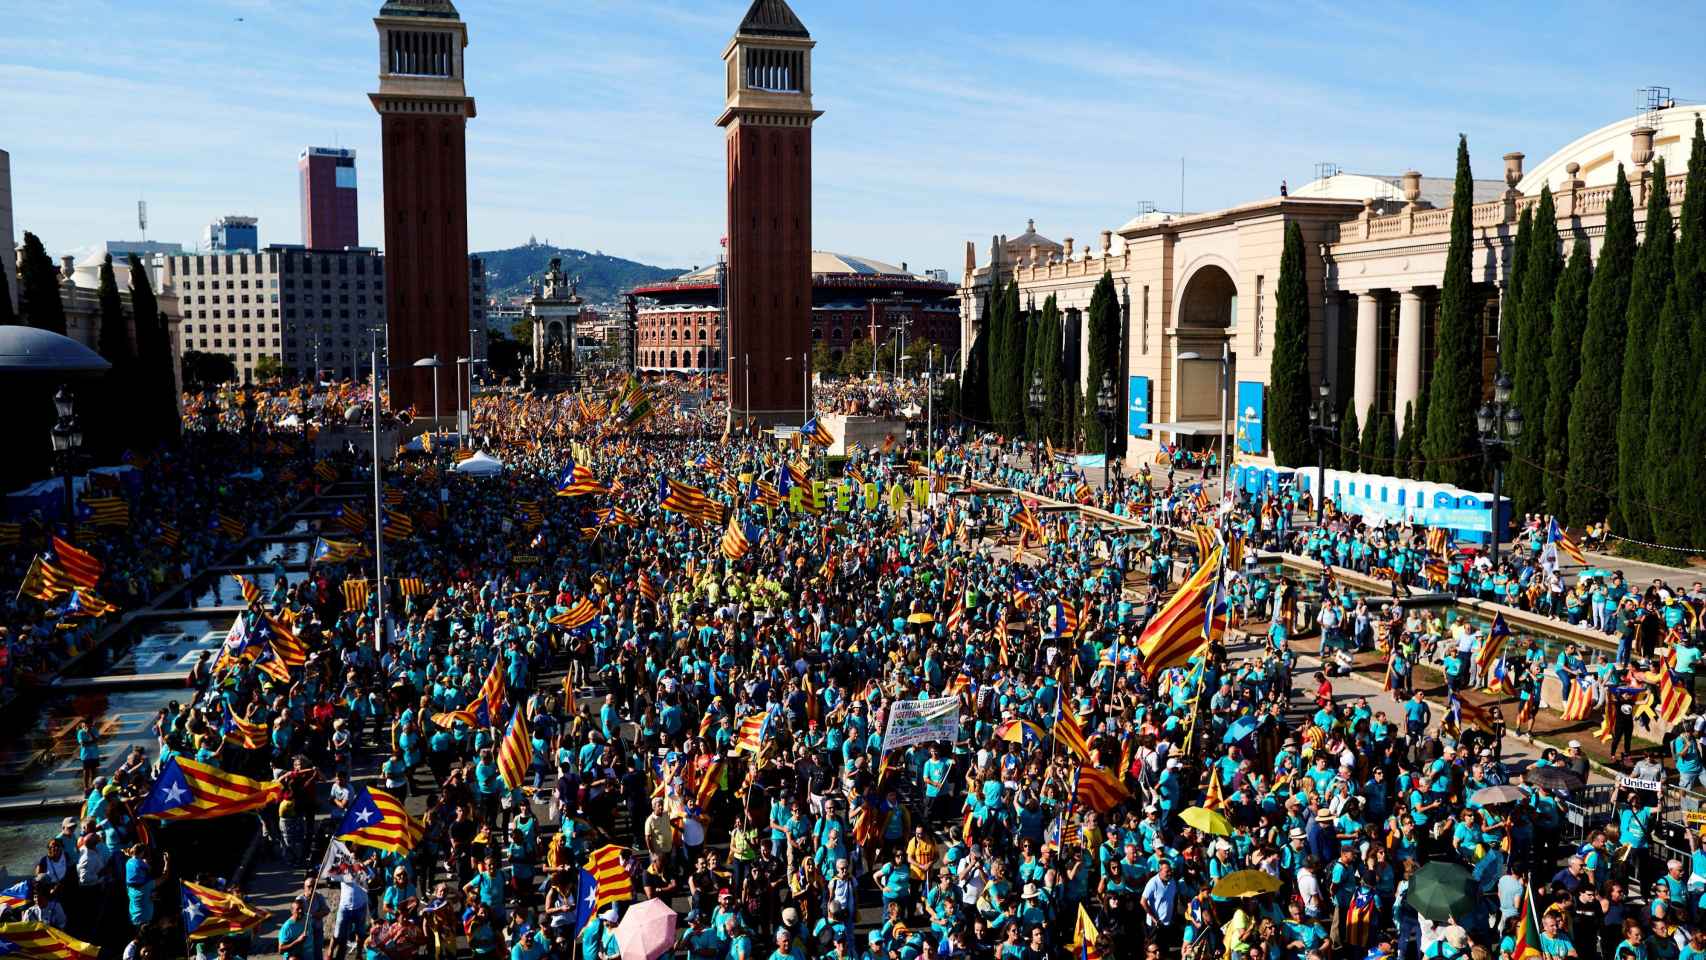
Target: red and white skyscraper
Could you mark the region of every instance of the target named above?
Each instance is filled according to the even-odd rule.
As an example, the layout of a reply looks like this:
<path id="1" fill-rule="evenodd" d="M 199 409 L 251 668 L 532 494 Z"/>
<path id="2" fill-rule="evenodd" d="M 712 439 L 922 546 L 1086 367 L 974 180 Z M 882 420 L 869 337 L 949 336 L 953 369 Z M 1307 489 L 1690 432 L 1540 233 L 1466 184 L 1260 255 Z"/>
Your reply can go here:
<path id="1" fill-rule="evenodd" d="M 307 248 L 335 250 L 359 246 L 359 229 L 357 197 L 356 150 L 341 148 L 306 147 L 299 158 L 299 167 L 302 231 L 302 242 Z"/>

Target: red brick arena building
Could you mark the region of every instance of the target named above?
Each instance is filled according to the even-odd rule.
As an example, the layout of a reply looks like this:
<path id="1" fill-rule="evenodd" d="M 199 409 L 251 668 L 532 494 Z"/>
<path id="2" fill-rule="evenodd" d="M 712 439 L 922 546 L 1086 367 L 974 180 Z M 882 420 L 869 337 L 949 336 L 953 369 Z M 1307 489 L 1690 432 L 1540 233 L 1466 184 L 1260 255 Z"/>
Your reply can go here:
<path id="1" fill-rule="evenodd" d="M 825 343 L 837 365 L 854 340 L 881 343 L 892 342 L 898 326 L 906 343 L 922 337 L 938 346 L 938 365 L 959 350 L 958 309 L 955 284 L 909 272 L 905 265 L 897 266 L 863 257 L 812 251 L 812 344 Z M 632 292 L 640 298 L 637 325 L 637 356 L 640 369 L 653 372 L 722 370 L 724 341 L 721 301 L 725 272 L 715 264 L 666 282 L 639 287 Z"/>

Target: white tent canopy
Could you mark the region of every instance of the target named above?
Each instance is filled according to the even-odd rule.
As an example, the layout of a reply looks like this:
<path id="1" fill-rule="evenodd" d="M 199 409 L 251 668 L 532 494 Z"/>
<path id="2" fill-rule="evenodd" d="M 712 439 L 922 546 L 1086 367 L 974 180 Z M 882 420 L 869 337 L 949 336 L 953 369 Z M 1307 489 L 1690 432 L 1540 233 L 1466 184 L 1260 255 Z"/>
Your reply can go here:
<path id="1" fill-rule="evenodd" d="M 504 469 L 504 464 L 484 451 L 478 451 L 452 468 L 455 472 L 475 476 L 495 476 Z"/>

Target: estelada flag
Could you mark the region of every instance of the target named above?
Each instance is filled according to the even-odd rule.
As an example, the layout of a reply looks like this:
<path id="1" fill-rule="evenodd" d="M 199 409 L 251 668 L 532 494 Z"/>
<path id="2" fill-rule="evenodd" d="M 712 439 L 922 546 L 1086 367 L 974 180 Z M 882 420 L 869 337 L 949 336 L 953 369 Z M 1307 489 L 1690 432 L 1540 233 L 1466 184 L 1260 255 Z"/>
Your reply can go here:
<path id="1" fill-rule="evenodd" d="M 374 847 L 396 853 L 406 853 L 414 848 L 424 834 L 424 826 L 405 811 L 401 802 L 391 794 L 369 787 L 363 787 L 353 796 L 335 838 L 352 843 Z"/>
<path id="2" fill-rule="evenodd" d="M 1104 770 L 1080 765 L 1075 778 L 1074 796 L 1077 802 L 1083 803 L 1100 813 L 1108 813 L 1130 797 L 1129 791 L 1114 774 Z"/>
<path id="3" fill-rule="evenodd" d="M 169 820 L 214 818 L 260 809 L 277 799 L 281 789 L 278 781 L 259 781 L 227 772 L 184 756 L 172 756 L 166 761 L 152 789 L 137 812 L 141 815 Z"/>
<path id="4" fill-rule="evenodd" d="M 0 954 L 23 960 L 95 960 L 99 952 L 97 947 L 74 938 L 59 929 L 40 922 L 0 923 Z"/>
<path id="5" fill-rule="evenodd" d="M 586 868 L 596 880 L 596 907 L 601 908 L 610 903 L 631 899 L 634 891 L 632 878 L 622 859 L 624 848 L 613 844 L 608 844 L 592 852 L 586 864 Z"/>
<path id="6" fill-rule="evenodd" d="M 574 602 L 568 609 L 549 618 L 549 623 L 568 629 L 577 629 L 585 626 L 595 618 L 599 611 L 599 606 L 588 597 L 583 597 Z"/>
<path id="7" fill-rule="evenodd" d="M 54 535 L 51 539 L 53 551 L 59 565 L 77 586 L 92 589 L 96 588 L 105 566 L 96 558 L 65 540 Z"/>
<path id="8" fill-rule="evenodd" d="M 1052 728 L 1052 737 L 1071 751 L 1080 761 L 1087 762 L 1091 760 L 1089 743 L 1083 730 L 1073 713 L 1064 707 L 1064 695 L 1057 701 L 1055 718 Z"/>
<path id="9" fill-rule="evenodd" d="M 250 906 L 237 894 L 224 892 L 187 881 L 182 881 L 182 912 L 186 937 L 192 941 L 237 934 L 257 928 L 267 920 L 267 914 Z"/>

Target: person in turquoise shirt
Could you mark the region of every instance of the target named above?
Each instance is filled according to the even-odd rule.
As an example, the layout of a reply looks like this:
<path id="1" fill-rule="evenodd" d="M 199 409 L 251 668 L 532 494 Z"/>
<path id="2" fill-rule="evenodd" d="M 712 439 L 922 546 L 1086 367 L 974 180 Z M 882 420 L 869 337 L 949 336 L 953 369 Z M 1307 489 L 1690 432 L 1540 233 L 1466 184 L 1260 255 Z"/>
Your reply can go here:
<path id="1" fill-rule="evenodd" d="M 292 901 L 289 917 L 279 926 L 278 935 L 279 954 L 288 960 L 305 960 L 308 954 L 310 934 L 308 922 L 305 915 L 305 906 L 303 900 Z"/>
<path id="2" fill-rule="evenodd" d="M 619 915 L 616 907 L 612 906 L 589 921 L 580 936 L 580 957 L 584 960 L 613 960 L 620 957 L 621 952 L 614 931 Z"/>

